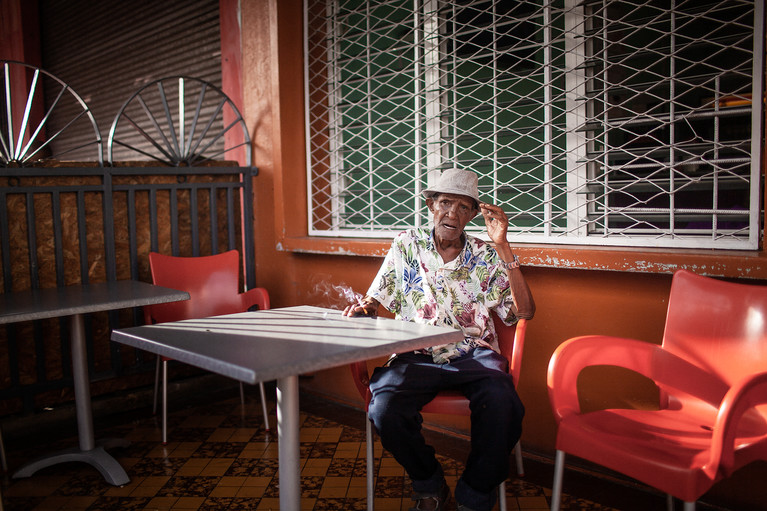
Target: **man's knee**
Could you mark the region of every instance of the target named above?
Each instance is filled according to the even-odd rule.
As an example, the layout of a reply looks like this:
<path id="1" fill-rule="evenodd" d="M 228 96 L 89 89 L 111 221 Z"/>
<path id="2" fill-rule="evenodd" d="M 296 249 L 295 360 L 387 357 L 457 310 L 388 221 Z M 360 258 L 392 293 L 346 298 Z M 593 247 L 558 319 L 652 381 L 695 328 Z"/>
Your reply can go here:
<path id="1" fill-rule="evenodd" d="M 495 414 L 500 415 L 508 415 L 509 420 L 521 421 L 525 411 L 524 407 L 515 389 L 512 381 L 510 377 L 490 379 L 487 383 L 483 385 L 473 398 L 475 402 L 472 407 L 490 410 Z"/>
<path id="2" fill-rule="evenodd" d="M 397 399 L 391 399 L 387 396 L 379 396 L 371 401 L 368 411 L 369 417 L 374 427 L 384 443 L 388 443 L 388 440 L 399 437 L 405 434 L 411 434 L 420 430 L 422 418 L 418 412 L 406 407 L 398 406 Z"/>
<path id="3" fill-rule="evenodd" d="M 372 423 L 373 423 L 379 431 L 383 422 L 389 414 L 387 413 L 388 405 L 387 400 L 381 396 L 377 396 L 370 401 L 368 409 L 368 416 Z"/>

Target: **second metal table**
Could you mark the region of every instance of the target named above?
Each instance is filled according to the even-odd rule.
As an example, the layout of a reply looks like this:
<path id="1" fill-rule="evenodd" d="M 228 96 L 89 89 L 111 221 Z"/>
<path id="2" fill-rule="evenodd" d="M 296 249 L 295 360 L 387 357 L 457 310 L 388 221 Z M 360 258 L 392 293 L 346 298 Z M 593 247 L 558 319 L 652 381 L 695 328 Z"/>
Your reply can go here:
<path id="1" fill-rule="evenodd" d="M 136 281 L 125 280 L 121 281 L 77 285 L 0 294 L 0 324 L 69 316 L 70 320 L 70 336 L 79 446 L 46 456 L 25 465 L 13 474 L 14 478 L 30 476 L 42 468 L 64 462 L 81 461 L 96 467 L 109 484 L 119 486 L 127 484 L 130 480 L 125 471 L 114 458 L 104 450 L 105 445 L 97 445 L 94 435 L 87 357 L 85 343 L 84 314 L 159 303 L 186 300 L 190 298 L 188 293 Z"/>

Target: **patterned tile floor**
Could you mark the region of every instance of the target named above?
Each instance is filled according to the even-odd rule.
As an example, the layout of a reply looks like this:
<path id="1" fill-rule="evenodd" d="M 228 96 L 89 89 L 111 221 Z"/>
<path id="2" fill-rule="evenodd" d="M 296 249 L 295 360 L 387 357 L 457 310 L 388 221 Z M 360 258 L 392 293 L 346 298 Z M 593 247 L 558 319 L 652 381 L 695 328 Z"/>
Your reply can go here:
<path id="1" fill-rule="evenodd" d="M 169 418 L 169 445 L 161 446 L 159 423 L 149 410 L 130 413 L 130 419 L 117 417 L 104 427 L 102 419 L 96 420 L 97 436 L 128 438 L 130 447 L 113 449 L 113 453 L 132 479 L 125 487 L 110 487 L 91 466 L 80 463 L 67 463 L 44 469 L 29 478 L 13 480 L 5 473 L 1 485 L 4 511 L 210 510 L 275 510 L 279 508 L 278 479 L 278 454 L 275 436 L 265 431 L 257 395 L 255 391 L 243 410 L 237 398 L 213 399 L 173 410 Z M 364 416 L 358 411 L 322 402 L 302 394 L 301 416 L 302 508 L 306 510 L 362 510 L 366 509 Z M 507 483 L 507 504 L 510 511 L 548 509 L 550 488 L 539 483 L 550 480 L 551 467 L 525 459 L 528 476 L 522 479 L 512 477 Z M 410 509 L 410 483 L 399 465 L 376 444 L 376 460 L 379 466 L 376 487 L 376 509 L 381 511 Z M 11 472 L 26 460 L 59 448 L 69 447 L 77 443 L 75 438 L 61 438 L 42 443 L 6 442 Z M 439 451 L 449 484 L 453 487 L 462 469 L 461 456 L 466 444 L 435 434 L 431 440 Z M 613 507 L 564 495 L 564 510 L 609 510 Z M 274 401 L 269 408 L 274 414 Z"/>

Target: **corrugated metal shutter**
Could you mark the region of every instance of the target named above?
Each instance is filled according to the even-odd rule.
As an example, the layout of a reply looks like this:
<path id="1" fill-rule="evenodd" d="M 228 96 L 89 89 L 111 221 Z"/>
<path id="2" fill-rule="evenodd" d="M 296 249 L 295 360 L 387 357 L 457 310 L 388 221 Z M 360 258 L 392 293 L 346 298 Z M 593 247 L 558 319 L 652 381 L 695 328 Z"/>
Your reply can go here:
<path id="1" fill-rule="evenodd" d="M 40 6 L 42 67 L 67 83 L 80 94 L 93 112 L 105 142 L 115 116 L 125 101 L 143 85 L 168 76 L 183 75 L 200 79 L 221 87 L 221 61 L 218 0 L 98 0 L 42 0 Z M 92 148 L 68 153 L 67 159 L 78 161 L 95 161 Z M 76 112 L 56 112 L 57 118 L 52 120 L 53 129 L 64 126 Z M 71 133 L 68 128 L 62 137 L 77 137 L 85 134 Z M 137 160 L 137 153 L 130 153 L 130 159 Z M 115 160 L 121 159 L 116 151 Z M 54 100 L 47 97 L 48 104 Z"/>

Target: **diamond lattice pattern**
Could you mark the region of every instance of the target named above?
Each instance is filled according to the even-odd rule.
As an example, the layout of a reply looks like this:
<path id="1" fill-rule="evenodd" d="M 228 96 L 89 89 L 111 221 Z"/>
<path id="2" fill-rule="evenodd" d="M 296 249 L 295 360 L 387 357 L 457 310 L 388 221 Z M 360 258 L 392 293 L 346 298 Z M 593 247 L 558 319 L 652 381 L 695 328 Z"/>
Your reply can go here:
<path id="1" fill-rule="evenodd" d="M 457 166 L 478 172 L 482 198 L 502 205 L 510 217 L 510 231 L 515 241 L 619 245 L 729 248 L 757 248 L 760 224 L 759 169 L 762 111 L 751 99 L 763 95 L 761 75 L 764 33 L 755 35 L 762 9 L 751 1 L 658 0 L 642 1 L 419 1 L 309 0 L 307 83 L 312 234 L 381 237 L 429 221 L 419 192 L 447 168 Z M 482 232 L 477 222 L 469 228 Z"/>

